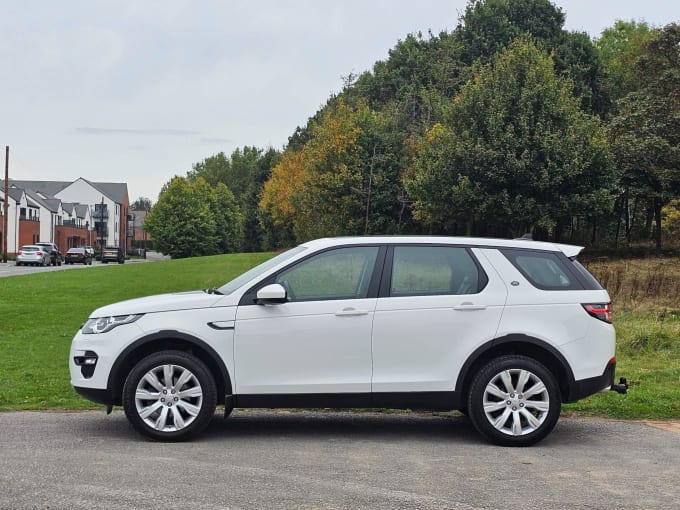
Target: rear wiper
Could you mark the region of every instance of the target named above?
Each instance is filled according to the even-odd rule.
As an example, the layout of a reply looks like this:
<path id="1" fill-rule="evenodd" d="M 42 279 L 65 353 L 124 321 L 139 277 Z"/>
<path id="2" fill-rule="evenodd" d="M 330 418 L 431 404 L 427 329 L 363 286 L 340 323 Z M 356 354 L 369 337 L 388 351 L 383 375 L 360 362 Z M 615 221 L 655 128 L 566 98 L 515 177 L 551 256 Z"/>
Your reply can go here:
<path id="1" fill-rule="evenodd" d="M 208 288 L 203 291 L 209 294 L 222 295 L 224 294 L 217 289 L 218 288 L 212 287 L 214 288 Z"/>

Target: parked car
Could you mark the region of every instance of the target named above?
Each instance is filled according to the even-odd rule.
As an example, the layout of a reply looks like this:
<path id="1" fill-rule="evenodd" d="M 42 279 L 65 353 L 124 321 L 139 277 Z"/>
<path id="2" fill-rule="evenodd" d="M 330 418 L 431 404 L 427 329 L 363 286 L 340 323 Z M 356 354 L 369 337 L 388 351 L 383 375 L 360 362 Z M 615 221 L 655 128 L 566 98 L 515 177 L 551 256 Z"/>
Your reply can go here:
<path id="1" fill-rule="evenodd" d="M 123 252 L 121 248 L 111 247 L 107 247 L 103 249 L 101 259 L 102 263 L 115 262 L 122 264 L 125 262 L 125 258 Z"/>
<path id="2" fill-rule="evenodd" d="M 63 256 L 59 248 L 55 243 L 47 242 L 39 242 L 34 244 L 42 247 L 47 250 L 50 255 L 50 261 L 51 265 L 56 266 L 61 266 L 63 260 Z"/>
<path id="3" fill-rule="evenodd" d="M 320 238 L 275 256 L 217 289 L 152 296 L 109 305 L 95 310 L 73 339 L 69 359 L 72 386 L 82 396 L 107 406 L 122 405 L 131 424 L 139 432 L 157 440 L 179 441 L 201 433 L 213 417 L 217 404 L 224 404 L 226 416 L 235 407 L 358 407 L 459 410 L 468 415 L 476 429 L 493 443 L 525 447 L 541 440 L 555 427 L 562 405 L 611 388 L 622 393 L 628 389 L 624 380 L 615 385 L 615 335 L 609 294 L 576 259 L 582 247 L 533 241 L 451 237 L 396 237 Z"/>
<path id="4" fill-rule="evenodd" d="M 16 255 L 16 266 L 29 265 L 36 265 L 47 266 L 50 262 L 50 255 L 42 246 L 32 245 L 23 245 Z"/>
<path id="5" fill-rule="evenodd" d="M 92 265 L 92 256 L 88 253 L 84 247 L 80 248 L 71 248 L 67 251 L 65 259 L 65 264 L 81 263 L 85 265 Z"/>

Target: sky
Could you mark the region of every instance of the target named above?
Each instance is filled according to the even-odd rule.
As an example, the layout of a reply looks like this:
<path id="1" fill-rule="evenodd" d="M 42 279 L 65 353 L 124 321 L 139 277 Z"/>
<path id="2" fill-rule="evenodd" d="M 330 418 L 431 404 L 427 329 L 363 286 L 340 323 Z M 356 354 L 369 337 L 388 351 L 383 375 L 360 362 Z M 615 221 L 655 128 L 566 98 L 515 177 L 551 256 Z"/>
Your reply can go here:
<path id="1" fill-rule="evenodd" d="M 10 178 L 25 180 L 74 180 L 80 177 L 96 182 L 127 182 L 131 202 L 142 195 L 156 201 L 162 185 L 175 175 L 185 175 L 195 163 L 221 151 L 228 154 L 244 145 L 282 149 L 297 126 L 302 126 L 342 85 L 344 77 L 370 70 L 377 60 L 384 60 L 397 41 L 412 33 L 455 29 L 467 0 L 60 0 L 3 0 L 0 18 L 0 146 L 10 145 Z M 644 20 L 658 26 L 680 21 L 680 0 L 556 0 L 566 15 L 566 29 L 588 32 L 594 38 L 618 19 Z"/>

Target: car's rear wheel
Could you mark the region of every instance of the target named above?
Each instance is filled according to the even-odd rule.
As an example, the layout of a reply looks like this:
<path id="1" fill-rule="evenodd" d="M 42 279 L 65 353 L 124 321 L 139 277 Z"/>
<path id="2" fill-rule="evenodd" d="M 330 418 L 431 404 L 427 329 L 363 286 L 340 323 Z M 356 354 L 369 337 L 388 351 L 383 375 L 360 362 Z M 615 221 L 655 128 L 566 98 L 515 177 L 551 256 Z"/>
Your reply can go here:
<path id="1" fill-rule="evenodd" d="M 551 432 L 558 420 L 561 407 L 560 393 L 554 377 L 547 368 L 537 361 L 525 356 L 510 355 L 497 358 L 491 361 L 480 370 L 474 379 L 470 388 L 467 407 L 471 421 L 479 432 L 494 443 L 506 446 L 529 446 L 543 439 Z"/>
<path id="2" fill-rule="evenodd" d="M 150 355 L 138 362 L 128 375 L 123 390 L 123 405 L 127 418 L 135 429 L 146 436 L 163 441 L 180 441 L 185 440 L 202 432 L 213 417 L 217 401 L 215 380 L 207 368 L 197 357 L 181 351 L 164 351 Z"/>

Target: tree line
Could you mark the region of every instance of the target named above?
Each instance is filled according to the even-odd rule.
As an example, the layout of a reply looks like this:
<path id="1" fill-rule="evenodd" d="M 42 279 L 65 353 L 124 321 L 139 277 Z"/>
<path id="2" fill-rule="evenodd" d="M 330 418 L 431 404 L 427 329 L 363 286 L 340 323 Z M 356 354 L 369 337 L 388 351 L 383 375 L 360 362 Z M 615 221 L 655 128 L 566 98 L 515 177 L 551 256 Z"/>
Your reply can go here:
<path id="1" fill-rule="evenodd" d="M 242 147 L 227 155 L 221 152 L 195 164 L 185 176 L 177 176 L 164 186 L 145 225 L 159 249 L 176 257 L 240 251 L 272 250 L 321 236 L 376 234 L 431 234 L 515 237 L 532 231 L 534 238 L 612 247 L 651 242 L 660 250 L 665 240 L 679 241 L 680 225 L 680 24 L 652 27 L 643 22 L 618 21 L 594 40 L 584 33 L 564 30 L 565 12 L 547 0 L 470 0 L 454 31 L 409 35 L 391 50 L 386 60 L 376 62 L 371 71 L 344 77 L 342 89 L 294 132 L 283 150 Z"/>

